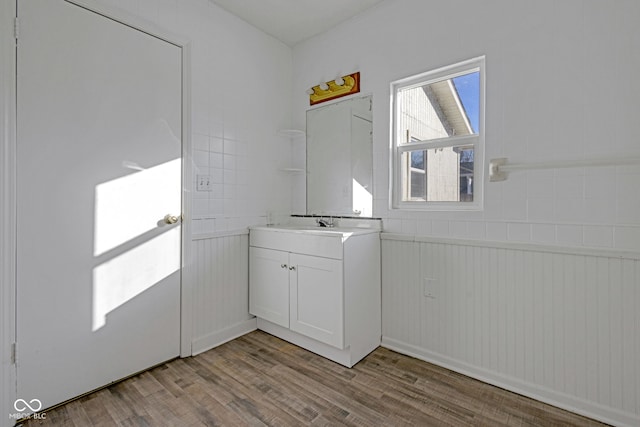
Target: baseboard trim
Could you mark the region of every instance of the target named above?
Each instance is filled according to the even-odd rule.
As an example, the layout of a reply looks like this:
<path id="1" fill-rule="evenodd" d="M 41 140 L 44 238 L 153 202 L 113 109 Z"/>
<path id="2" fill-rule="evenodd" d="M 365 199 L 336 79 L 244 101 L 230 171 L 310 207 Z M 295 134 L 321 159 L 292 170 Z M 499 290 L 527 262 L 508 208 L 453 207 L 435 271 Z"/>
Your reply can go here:
<path id="1" fill-rule="evenodd" d="M 449 357 L 409 344 L 383 336 L 381 346 L 389 349 L 451 370 L 481 381 L 530 398 L 609 424 L 622 427 L 631 427 L 640 425 L 640 415 L 633 414 L 602 405 L 522 381 L 516 378 L 510 377 L 459 361 Z"/>
<path id="2" fill-rule="evenodd" d="M 202 337 L 195 339 L 192 343 L 192 355 L 194 356 L 201 353 L 223 344 L 257 329 L 257 322 L 255 318 L 250 319 L 219 331 L 212 332 Z"/>

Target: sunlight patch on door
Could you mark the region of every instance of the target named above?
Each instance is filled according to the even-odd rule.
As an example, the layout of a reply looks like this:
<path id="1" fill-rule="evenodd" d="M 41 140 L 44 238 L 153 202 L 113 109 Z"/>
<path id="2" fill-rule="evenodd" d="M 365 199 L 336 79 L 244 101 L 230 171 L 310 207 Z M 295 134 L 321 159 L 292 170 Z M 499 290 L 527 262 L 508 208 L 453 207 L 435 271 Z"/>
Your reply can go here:
<path id="1" fill-rule="evenodd" d="M 94 268 L 93 273 L 93 300 L 92 331 L 96 331 L 106 325 L 108 314 L 169 276 L 180 268 L 180 256 L 181 234 L 180 227 L 175 227 L 162 234 Z"/>
<path id="2" fill-rule="evenodd" d="M 98 256 L 127 242 L 157 227 L 165 214 L 180 215 L 181 207 L 181 160 L 180 158 L 150 168 L 137 171 L 116 179 L 97 185 L 95 191 L 95 220 L 94 243 L 94 256 Z M 125 161 L 122 166 L 129 170 L 136 170 L 131 165 L 137 165 L 129 161 Z"/>

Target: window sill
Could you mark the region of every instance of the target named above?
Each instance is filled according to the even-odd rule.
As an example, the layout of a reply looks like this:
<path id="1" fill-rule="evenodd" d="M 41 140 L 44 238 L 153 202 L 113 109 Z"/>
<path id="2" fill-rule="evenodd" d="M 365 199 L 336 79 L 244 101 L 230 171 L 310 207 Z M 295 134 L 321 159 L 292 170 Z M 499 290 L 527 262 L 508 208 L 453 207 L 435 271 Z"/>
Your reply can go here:
<path id="1" fill-rule="evenodd" d="M 391 206 L 391 209 L 395 210 L 418 211 L 432 212 L 455 211 L 484 211 L 482 202 L 429 202 L 428 204 L 424 202 L 400 202 Z"/>

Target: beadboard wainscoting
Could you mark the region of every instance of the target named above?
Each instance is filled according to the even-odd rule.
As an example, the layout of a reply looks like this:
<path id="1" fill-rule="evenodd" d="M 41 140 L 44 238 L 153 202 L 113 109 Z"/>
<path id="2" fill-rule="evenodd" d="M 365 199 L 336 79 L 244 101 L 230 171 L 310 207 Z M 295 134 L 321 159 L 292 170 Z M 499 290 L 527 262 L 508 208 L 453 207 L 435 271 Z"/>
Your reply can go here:
<path id="1" fill-rule="evenodd" d="M 243 230 L 194 236 L 192 249 L 193 267 L 193 330 L 192 351 L 194 355 L 210 349 L 256 329 L 256 320 L 248 311 L 248 230 Z"/>
<path id="2" fill-rule="evenodd" d="M 623 252 L 505 243 L 432 238 L 385 233 L 382 237 L 382 316 L 383 346 L 451 369 L 521 394 L 615 425 L 640 425 L 640 254 Z"/>

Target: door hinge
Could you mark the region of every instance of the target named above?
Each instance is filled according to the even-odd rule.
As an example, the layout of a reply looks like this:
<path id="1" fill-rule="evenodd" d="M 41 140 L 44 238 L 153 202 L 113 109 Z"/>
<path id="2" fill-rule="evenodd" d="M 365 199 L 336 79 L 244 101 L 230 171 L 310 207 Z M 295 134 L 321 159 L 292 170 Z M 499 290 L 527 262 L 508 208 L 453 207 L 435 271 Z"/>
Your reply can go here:
<path id="1" fill-rule="evenodd" d="M 18 39 L 19 35 L 19 21 L 18 17 L 15 17 L 14 20 L 14 36 L 16 40 Z"/>
<path id="2" fill-rule="evenodd" d="M 17 343 L 13 342 L 11 346 L 11 354 L 10 361 L 11 359 L 11 364 L 16 364 L 17 358 Z"/>

